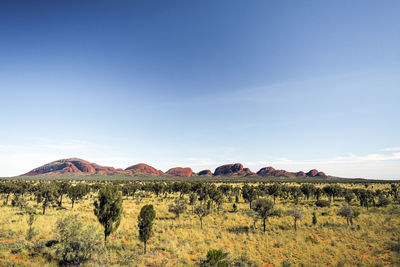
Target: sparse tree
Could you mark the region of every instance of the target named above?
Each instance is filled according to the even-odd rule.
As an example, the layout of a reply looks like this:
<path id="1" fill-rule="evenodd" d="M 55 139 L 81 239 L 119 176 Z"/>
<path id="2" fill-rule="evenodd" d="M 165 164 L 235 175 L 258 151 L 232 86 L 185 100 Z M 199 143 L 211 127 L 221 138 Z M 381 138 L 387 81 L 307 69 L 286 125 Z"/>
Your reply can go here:
<path id="1" fill-rule="evenodd" d="M 208 208 L 204 205 L 200 205 L 195 208 L 194 213 L 199 217 L 201 225 L 201 229 L 203 229 L 203 219 L 210 214 L 210 212 Z"/>
<path id="2" fill-rule="evenodd" d="M 72 210 L 74 206 L 74 203 L 78 200 L 82 199 L 89 193 L 89 189 L 88 185 L 83 183 L 79 183 L 74 186 L 70 186 L 68 189 L 67 194 L 70 199 L 71 199 L 72 205 Z"/>
<path id="3" fill-rule="evenodd" d="M 295 186 L 291 186 L 290 188 L 290 192 L 296 204 L 298 203 L 300 197 L 304 195 L 303 194 L 300 188 L 301 187 Z"/>
<path id="4" fill-rule="evenodd" d="M 57 190 L 57 188 L 54 183 L 41 183 L 38 187 L 35 194 L 36 194 L 37 199 L 38 203 L 42 202 L 43 214 L 44 215 L 46 211 L 46 208 L 52 203 L 56 201 L 58 195 Z"/>
<path id="5" fill-rule="evenodd" d="M 349 206 L 351 202 L 355 197 L 355 194 L 350 190 L 346 190 L 344 194 L 345 201 L 346 201 Z"/>
<path id="6" fill-rule="evenodd" d="M 311 184 L 302 184 L 300 187 L 300 189 L 305 196 L 308 201 L 311 195 L 312 195 L 315 190 L 315 186 Z"/>
<path id="7" fill-rule="evenodd" d="M 68 193 L 68 190 L 70 186 L 70 183 L 67 181 L 56 182 L 58 196 L 59 200 L 58 201 L 58 206 L 61 207 L 62 207 L 63 196 Z"/>
<path id="8" fill-rule="evenodd" d="M 292 208 L 292 209 L 288 211 L 288 215 L 293 217 L 294 221 L 294 228 L 296 232 L 297 230 L 297 222 L 298 220 L 302 220 L 304 215 L 303 211 L 300 209 L 296 208 Z"/>
<path id="9" fill-rule="evenodd" d="M 196 193 L 191 193 L 190 196 L 189 203 L 192 207 L 192 214 L 194 211 L 194 205 L 195 205 L 197 201 L 197 197 Z"/>
<path id="10" fill-rule="evenodd" d="M 153 221 L 156 215 L 156 213 L 153 207 L 153 205 L 146 205 L 144 206 L 143 206 L 138 217 L 139 237 L 139 238 L 144 244 L 144 253 L 146 253 L 147 247 L 147 242 L 149 239 L 153 234 L 152 228 L 153 224 Z"/>
<path id="11" fill-rule="evenodd" d="M 169 207 L 168 211 L 175 214 L 177 219 L 180 215 L 181 214 L 185 212 L 187 208 L 186 201 L 183 199 L 179 199 L 175 200 L 174 204 L 170 204 Z"/>
<path id="12" fill-rule="evenodd" d="M 13 184 L 11 182 L 7 181 L 5 182 L 0 183 L 0 192 L 5 195 L 4 205 L 7 205 L 8 203 L 9 197 L 13 191 Z"/>
<path id="13" fill-rule="evenodd" d="M 26 239 L 29 240 L 31 240 L 35 234 L 34 227 L 33 229 L 33 224 L 36 219 L 36 214 L 33 208 L 27 208 L 25 212 L 28 216 L 27 222 L 29 227 L 27 233 Z"/>
<path id="14" fill-rule="evenodd" d="M 100 189 L 99 193 L 98 198 L 94 203 L 94 213 L 97 217 L 99 221 L 104 227 L 104 236 L 105 244 L 107 241 L 107 237 L 118 228 L 121 220 L 121 215 L 123 210 L 122 205 L 122 198 L 121 194 L 118 190 L 118 187 L 113 185 L 107 185 Z"/>
<path id="15" fill-rule="evenodd" d="M 315 187 L 315 190 L 313 192 L 313 197 L 317 200 L 319 200 L 322 194 L 323 194 L 323 190 L 321 188 L 317 187 Z"/>
<path id="16" fill-rule="evenodd" d="M 281 191 L 281 187 L 278 183 L 274 183 L 274 184 L 268 187 L 267 191 L 269 195 L 273 196 L 274 203 L 276 202 L 276 198 L 280 195 Z"/>
<path id="17" fill-rule="evenodd" d="M 267 199 L 257 199 L 254 203 L 253 207 L 252 208 L 263 221 L 263 230 L 265 234 L 266 228 L 266 220 L 270 217 L 275 216 L 279 216 L 281 215 L 281 211 L 274 208 L 274 203 L 271 201 Z"/>
<path id="18" fill-rule="evenodd" d="M 337 214 L 342 217 L 346 218 L 347 224 L 348 226 L 350 222 L 352 225 L 352 219 L 358 217 L 359 213 L 359 212 L 355 210 L 350 206 L 346 205 L 348 206 L 343 206 L 338 212 Z"/>
<path id="19" fill-rule="evenodd" d="M 252 203 L 257 197 L 257 193 L 256 189 L 252 186 L 250 186 L 246 184 L 242 188 L 242 194 L 243 198 L 249 202 L 250 206 L 251 209 L 252 207 Z"/>

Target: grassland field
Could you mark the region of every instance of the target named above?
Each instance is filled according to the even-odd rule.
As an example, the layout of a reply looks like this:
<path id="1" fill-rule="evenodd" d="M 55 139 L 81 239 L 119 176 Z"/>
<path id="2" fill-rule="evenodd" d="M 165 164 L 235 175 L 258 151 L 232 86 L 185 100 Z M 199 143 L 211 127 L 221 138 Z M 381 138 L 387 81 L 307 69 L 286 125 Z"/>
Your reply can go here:
<path id="1" fill-rule="evenodd" d="M 109 238 L 106 249 L 84 265 L 89 266 L 177 266 L 200 265 L 210 249 L 219 249 L 226 253 L 226 259 L 234 266 L 400 266 L 399 246 L 400 236 L 400 207 L 398 201 L 392 201 L 387 207 L 361 207 L 356 198 L 351 202 L 351 206 L 361 212 L 352 225 L 346 224 L 346 219 L 337 215 L 340 208 L 346 204 L 344 197 L 338 197 L 332 202 L 330 207 L 315 207 L 315 200 L 301 197 L 297 200 L 278 197 L 275 206 L 285 212 L 293 207 L 303 210 L 304 216 L 297 224 L 297 232 L 293 228 L 294 219 L 285 213 L 280 217 L 272 217 L 267 220 L 266 233 L 262 229 L 262 221 L 249 216 L 250 204 L 239 194 L 238 199 L 225 197 L 220 209 L 213 209 L 210 215 L 204 218 L 202 230 L 199 218 L 194 215 L 191 206 L 178 218 L 168 210 L 169 205 L 181 197 L 179 193 L 168 193 L 157 195 L 151 192 L 139 191 L 133 196 L 123 196 L 123 213 L 120 226 Z M 91 192 L 71 208 L 71 200 L 65 196 L 61 208 L 54 204 L 47 209 L 45 215 L 41 214 L 42 207 L 30 193 L 23 196 L 29 206 L 37 211 L 33 225 L 35 234 L 31 240 L 27 240 L 28 220 L 29 216 L 18 207 L 9 204 L 0 206 L 0 266 L 57 266 L 58 262 L 53 248 L 45 245 L 56 238 L 56 222 L 72 214 L 77 214 L 79 220 L 86 225 L 92 225 L 101 236 L 103 229 L 93 212 L 93 204 L 97 196 L 97 192 Z M 146 204 L 153 204 L 156 214 L 153 228 L 154 233 L 148 243 L 148 252 L 143 254 L 143 244 L 138 237 L 137 219 L 141 207 Z M 391 185 L 387 183 L 376 183 L 368 186 L 374 190 L 389 190 Z M 341 183 L 343 188 L 366 188 L 363 183 Z M 240 187 L 244 184 L 241 180 L 230 183 L 234 187 Z M 298 183 L 280 181 L 291 186 L 299 186 Z M 317 224 L 312 223 L 313 211 L 317 217 Z M 272 200 L 272 196 L 259 196 L 259 198 L 267 198 Z M 182 196 L 189 202 L 188 193 Z M 315 184 L 317 188 L 326 184 Z M 237 207 L 236 212 L 233 208 L 234 203 Z M 322 199 L 329 200 L 325 195 Z M 6 199 L 3 193 L 2 200 Z"/>

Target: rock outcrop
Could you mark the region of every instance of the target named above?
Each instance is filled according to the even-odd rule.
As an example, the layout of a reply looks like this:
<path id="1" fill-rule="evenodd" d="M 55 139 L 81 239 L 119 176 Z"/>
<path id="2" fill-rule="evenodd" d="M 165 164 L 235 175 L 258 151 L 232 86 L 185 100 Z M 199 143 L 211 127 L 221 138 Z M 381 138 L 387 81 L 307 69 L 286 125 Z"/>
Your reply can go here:
<path id="1" fill-rule="evenodd" d="M 254 175 L 254 174 L 250 169 L 246 168 L 245 169 L 241 163 L 236 163 L 234 164 L 228 164 L 217 167 L 213 175 L 216 176 L 243 176 Z"/>
<path id="2" fill-rule="evenodd" d="M 253 172 L 248 168 L 244 168 L 243 170 L 244 174 L 244 176 L 257 175 L 257 174 Z"/>
<path id="3" fill-rule="evenodd" d="M 300 171 L 296 173 L 295 172 L 296 177 L 306 177 L 306 176 L 305 172 L 301 171 Z"/>
<path id="4" fill-rule="evenodd" d="M 317 171 L 316 169 L 310 170 L 310 171 L 306 173 L 302 171 L 296 172 L 290 172 L 283 170 L 277 170 L 272 167 L 265 167 L 260 169 L 257 173 L 257 175 L 265 177 L 287 177 L 292 178 L 299 177 L 297 178 L 308 177 L 327 177 L 325 173 Z"/>
<path id="5" fill-rule="evenodd" d="M 261 169 L 257 172 L 257 175 L 266 177 L 270 176 L 277 177 L 294 177 L 295 175 L 296 174 L 283 170 L 277 170 L 272 167 L 265 167 Z"/>
<path id="6" fill-rule="evenodd" d="M 325 173 L 323 172 L 321 172 L 317 171 L 319 170 L 314 169 L 310 170 L 307 174 L 306 172 L 306 176 L 311 177 L 327 177 Z"/>
<path id="7" fill-rule="evenodd" d="M 314 177 L 318 174 L 318 170 L 314 169 L 310 170 L 310 171 L 305 174 L 310 177 Z"/>
<path id="8" fill-rule="evenodd" d="M 207 169 L 208 170 L 203 170 L 198 173 L 199 176 L 212 176 L 212 172 L 211 171 Z"/>
<path id="9" fill-rule="evenodd" d="M 114 174 L 119 172 L 118 170 L 112 167 L 106 167 L 77 158 L 70 158 L 68 159 L 63 159 L 52 162 L 44 165 L 40 167 L 36 168 L 25 174 L 22 175 L 26 176 L 30 176 L 50 174 L 56 175 L 71 174 Z"/>
<path id="10" fill-rule="evenodd" d="M 164 173 L 160 170 L 158 170 L 153 167 L 143 163 L 140 163 L 129 167 L 124 170 L 127 171 L 133 175 L 161 175 Z"/>
<path id="11" fill-rule="evenodd" d="M 129 167 L 124 170 L 111 167 L 106 167 L 77 158 L 70 158 L 55 161 L 34 169 L 22 176 L 49 175 L 111 175 L 116 174 L 124 176 L 133 176 L 137 175 L 152 176 L 156 176 L 164 174 L 161 170 L 158 170 L 153 167 L 143 163 L 136 164 Z M 185 168 L 179 167 L 169 169 L 165 174 L 180 177 L 205 176 L 229 176 L 238 177 L 251 176 L 272 177 L 305 178 L 309 177 L 324 178 L 329 177 L 323 172 L 313 169 L 306 173 L 302 171 L 296 172 L 290 172 L 283 170 L 278 170 L 271 167 L 266 167 L 262 168 L 256 173 L 252 172 L 249 168 L 244 168 L 241 163 L 236 163 L 234 164 L 228 164 L 217 167 L 213 173 L 209 170 L 203 170 L 196 174 L 189 167 Z"/>
<path id="12" fill-rule="evenodd" d="M 190 168 L 174 167 L 176 168 L 172 168 L 167 171 L 166 174 L 173 176 L 186 177 L 191 177 L 193 173 L 192 169 Z"/>

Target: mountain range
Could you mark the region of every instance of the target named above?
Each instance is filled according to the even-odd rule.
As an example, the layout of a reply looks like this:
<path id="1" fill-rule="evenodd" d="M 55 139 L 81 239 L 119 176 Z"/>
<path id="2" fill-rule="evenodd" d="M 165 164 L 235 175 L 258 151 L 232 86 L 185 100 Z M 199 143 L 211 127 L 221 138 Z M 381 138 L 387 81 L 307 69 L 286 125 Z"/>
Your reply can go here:
<path id="1" fill-rule="evenodd" d="M 186 167 L 178 167 L 172 168 L 164 172 L 146 164 L 142 163 L 130 166 L 125 169 L 103 166 L 78 158 L 70 158 L 57 160 L 34 169 L 20 176 L 53 175 L 80 175 L 84 174 L 103 175 L 116 175 L 135 176 L 139 175 L 152 176 L 158 176 L 162 175 L 183 177 L 202 176 L 233 176 L 237 177 L 250 176 L 273 177 L 286 177 L 291 178 L 312 177 L 327 178 L 326 174 L 315 169 L 305 172 L 301 171 L 297 172 L 289 172 L 285 170 L 277 170 L 272 167 L 264 167 L 255 173 L 248 168 L 246 168 L 240 163 L 222 165 L 216 168 L 214 172 L 210 170 L 203 170 L 197 173 L 193 172 L 192 168 Z"/>

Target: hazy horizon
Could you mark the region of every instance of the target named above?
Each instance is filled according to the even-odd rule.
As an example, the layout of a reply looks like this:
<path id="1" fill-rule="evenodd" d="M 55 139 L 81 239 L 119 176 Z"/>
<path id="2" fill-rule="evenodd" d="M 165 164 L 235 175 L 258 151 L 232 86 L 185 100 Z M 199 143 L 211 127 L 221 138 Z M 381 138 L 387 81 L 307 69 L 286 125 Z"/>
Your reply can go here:
<path id="1" fill-rule="evenodd" d="M 173 167 L 190 167 L 196 172 L 205 169 L 215 170 L 218 165 L 239 162 L 254 171 L 266 166 L 293 171 L 317 169 L 333 176 L 355 178 L 400 179 L 400 28 L 400 1 L 336 1 L 332 2 L 232 1 L 84 1 L 1 1 L 0 6 L 0 122 L 0 177 L 16 176 L 57 159 L 76 157 L 103 165 L 124 168 L 142 162 L 164 171 Z"/>

